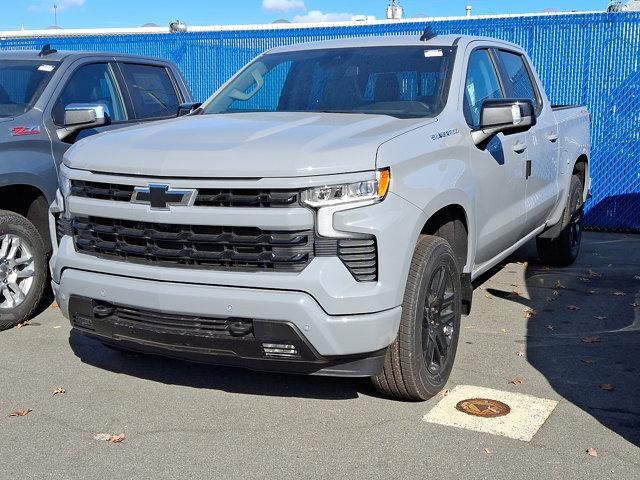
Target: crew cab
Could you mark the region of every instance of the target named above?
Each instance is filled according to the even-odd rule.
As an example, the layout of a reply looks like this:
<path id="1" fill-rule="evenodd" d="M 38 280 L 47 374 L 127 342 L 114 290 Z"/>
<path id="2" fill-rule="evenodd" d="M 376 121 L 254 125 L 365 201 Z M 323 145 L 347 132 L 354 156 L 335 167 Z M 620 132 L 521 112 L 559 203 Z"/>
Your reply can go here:
<path id="1" fill-rule="evenodd" d="M 28 319 L 50 300 L 47 263 L 51 249 L 47 215 L 50 203 L 54 200 L 58 184 L 57 170 L 65 151 L 75 142 L 90 135 L 153 120 L 175 117 L 181 104 L 191 102 L 191 95 L 178 69 L 172 62 L 137 56 L 95 52 L 58 52 L 47 45 L 40 51 L 0 51 L 0 331 Z"/>
<path id="2" fill-rule="evenodd" d="M 259 56 L 221 87 L 201 108 L 179 121 L 167 121 L 83 140 L 66 153 L 61 171 L 61 189 L 51 210 L 51 233 L 59 232 L 51 263 L 54 288 L 61 310 L 78 332 L 117 348 L 255 369 L 337 376 L 371 377 L 375 386 L 387 395 L 408 399 L 427 399 L 443 389 L 454 364 L 462 315 L 470 313 L 473 281 L 530 239 L 537 239 L 541 259 L 552 265 L 569 265 L 576 259 L 580 247 L 583 203 L 589 192 L 590 117 L 585 107 L 552 107 L 526 53 L 517 45 L 493 39 L 462 36 L 437 36 L 427 33 L 422 37 L 355 38 L 279 47 Z"/>

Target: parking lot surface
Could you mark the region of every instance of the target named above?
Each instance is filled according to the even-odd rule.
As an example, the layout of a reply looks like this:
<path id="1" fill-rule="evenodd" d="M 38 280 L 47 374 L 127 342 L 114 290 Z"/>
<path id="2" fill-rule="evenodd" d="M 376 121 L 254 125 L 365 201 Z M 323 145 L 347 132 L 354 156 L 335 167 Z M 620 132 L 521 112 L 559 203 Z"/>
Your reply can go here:
<path id="1" fill-rule="evenodd" d="M 339 379 L 270 374 L 182 362 L 159 357 L 124 354 L 73 333 L 54 305 L 24 327 L 0 333 L 0 479 L 173 478 L 438 478 L 640 479 L 640 235 L 588 233 L 578 263 L 567 269 L 548 269 L 536 263 L 534 251 L 529 245 L 477 283 L 472 316 L 464 318 L 457 360 L 449 385 L 450 393 L 419 404 L 382 399 L 365 380 Z M 537 398 L 553 410 L 529 441 L 426 421 L 423 417 L 463 386 L 488 388 L 501 392 L 525 394 L 533 410 Z M 121 443 L 104 441 L 109 435 L 126 435 Z M 12 412 L 32 409 L 26 416 L 9 416 Z M 60 386 L 66 393 L 52 394 Z"/>

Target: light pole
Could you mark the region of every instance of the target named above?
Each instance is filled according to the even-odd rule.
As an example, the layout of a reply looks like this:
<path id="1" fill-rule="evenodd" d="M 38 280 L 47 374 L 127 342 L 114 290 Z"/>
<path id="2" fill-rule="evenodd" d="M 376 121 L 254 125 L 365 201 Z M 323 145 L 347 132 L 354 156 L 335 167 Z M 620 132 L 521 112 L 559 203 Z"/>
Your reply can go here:
<path id="1" fill-rule="evenodd" d="M 57 17 L 57 4 L 54 4 L 53 9 L 54 7 L 54 25 L 57 26 L 58 26 Z"/>

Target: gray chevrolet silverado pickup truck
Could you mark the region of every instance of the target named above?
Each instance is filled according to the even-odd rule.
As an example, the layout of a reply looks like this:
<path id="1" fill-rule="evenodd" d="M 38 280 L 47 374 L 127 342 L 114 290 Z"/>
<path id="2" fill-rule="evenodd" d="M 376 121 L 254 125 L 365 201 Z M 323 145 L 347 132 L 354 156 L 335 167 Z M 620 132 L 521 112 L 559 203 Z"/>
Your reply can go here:
<path id="1" fill-rule="evenodd" d="M 159 118 L 175 117 L 180 104 L 191 102 L 191 96 L 179 70 L 172 62 L 137 56 L 95 52 L 58 52 L 47 45 L 40 51 L 0 51 L 0 331 L 32 317 L 39 305 L 51 300 L 47 278 L 47 262 L 51 249 L 48 224 L 48 209 L 58 187 L 57 169 L 64 153 L 74 142 L 93 134 Z"/>
<path id="2" fill-rule="evenodd" d="M 590 116 L 584 107 L 552 107 L 526 54 L 517 45 L 486 38 L 426 35 L 422 37 L 359 38 L 280 47 L 263 54 L 234 76 L 191 116 L 92 137 L 77 143 L 65 156 L 60 191 L 51 209 L 51 231 L 59 233 L 51 263 L 53 284 L 61 310 L 78 332 L 117 348 L 256 369 L 339 376 L 371 377 L 380 392 L 405 399 L 426 399 L 443 389 L 454 363 L 462 316 L 471 310 L 472 281 L 528 241 L 536 238 L 542 261 L 565 266 L 576 260 L 580 246 L 583 202 L 589 193 Z"/>

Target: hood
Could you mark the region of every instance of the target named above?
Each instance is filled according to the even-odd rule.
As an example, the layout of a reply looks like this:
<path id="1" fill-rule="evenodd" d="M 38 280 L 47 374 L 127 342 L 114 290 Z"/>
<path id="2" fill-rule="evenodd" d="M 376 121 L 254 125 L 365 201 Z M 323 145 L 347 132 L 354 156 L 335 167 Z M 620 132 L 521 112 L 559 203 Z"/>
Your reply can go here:
<path id="1" fill-rule="evenodd" d="M 102 172 L 160 177 L 221 178 L 255 178 L 309 176 L 362 171 L 375 169 L 377 148 L 387 140 L 424 124 L 433 123 L 434 119 L 399 119 L 387 116 L 353 114 L 279 113 L 257 113 L 202 115 L 152 123 L 89 137 L 72 147 L 65 156 L 65 164 L 71 168 Z"/>

